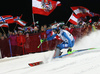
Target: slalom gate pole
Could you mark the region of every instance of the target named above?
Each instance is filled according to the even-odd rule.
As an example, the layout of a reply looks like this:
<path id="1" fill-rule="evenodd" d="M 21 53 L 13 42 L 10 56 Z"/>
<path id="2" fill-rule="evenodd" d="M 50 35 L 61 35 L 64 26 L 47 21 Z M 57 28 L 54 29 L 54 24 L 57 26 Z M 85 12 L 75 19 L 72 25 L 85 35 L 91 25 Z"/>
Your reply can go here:
<path id="1" fill-rule="evenodd" d="M 9 42 L 10 52 L 12 58 L 12 54 L 11 43 L 9 38 Z"/>
<path id="2" fill-rule="evenodd" d="M 23 52 L 23 56 L 25 53 L 25 43 L 22 48 Z"/>

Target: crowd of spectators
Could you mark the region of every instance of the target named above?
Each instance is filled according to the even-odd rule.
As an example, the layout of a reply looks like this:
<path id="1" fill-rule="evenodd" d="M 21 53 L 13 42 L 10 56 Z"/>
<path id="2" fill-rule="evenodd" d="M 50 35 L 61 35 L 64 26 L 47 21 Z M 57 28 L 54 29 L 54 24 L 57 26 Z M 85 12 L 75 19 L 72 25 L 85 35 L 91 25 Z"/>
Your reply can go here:
<path id="1" fill-rule="evenodd" d="M 29 48 L 29 47 L 27 43 L 29 43 L 29 36 L 30 38 L 31 34 L 35 34 L 39 33 L 46 32 L 48 38 L 48 36 L 51 36 L 52 30 L 51 31 L 51 26 L 47 27 L 47 25 L 44 25 L 40 27 L 40 30 L 39 27 L 35 26 L 34 28 L 35 29 L 31 31 L 31 29 L 27 29 L 23 31 L 21 30 L 16 31 L 16 29 L 14 32 L 8 31 L 8 34 L 4 34 L 6 33 L 2 34 L 0 31 L 0 48 L 2 56 L 2 58 L 6 56 L 8 56 L 11 54 L 6 55 L 5 51 L 3 51 L 4 46 L 5 48 L 5 43 L 8 42 L 9 42 L 10 45 L 8 45 L 9 48 L 9 52 L 11 52 L 10 50 L 12 50 L 12 57 L 13 56 L 23 55 L 25 53 L 24 49 L 24 45 L 27 44 L 25 47 L 27 48 L 25 49 Z M 92 31 L 96 31 L 94 30 L 100 29 L 100 22 L 88 23 L 90 22 L 87 23 L 79 22 L 78 25 L 69 24 L 71 25 L 69 26 L 65 25 L 65 24 L 61 26 L 61 28 L 66 30 L 70 32 L 74 37 L 76 41 L 80 38 L 82 38 L 82 37 L 87 35 Z M 26 53 L 28 53 L 27 51 Z"/>

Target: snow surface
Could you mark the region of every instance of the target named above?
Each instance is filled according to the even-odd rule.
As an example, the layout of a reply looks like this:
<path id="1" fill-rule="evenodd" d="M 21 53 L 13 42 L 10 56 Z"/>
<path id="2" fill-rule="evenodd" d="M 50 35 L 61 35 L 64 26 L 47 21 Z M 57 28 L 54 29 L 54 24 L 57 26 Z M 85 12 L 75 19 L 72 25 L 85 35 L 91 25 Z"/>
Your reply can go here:
<path id="1" fill-rule="evenodd" d="M 54 52 L 54 49 L 53 51 L 49 51 L 40 53 L 33 53 L 35 54 L 31 53 L 26 55 L 13 57 L 8 57 L 1 59 L 0 60 L 0 74 L 100 74 L 100 31 L 96 31 L 94 32 L 93 32 L 89 35 L 81 39 L 77 42 L 73 48 L 73 50 L 75 50 L 87 48 L 96 48 L 98 49 L 84 51 L 82 52 L 76 53 L 72 55 L 63 57 L 64 58 L 51 59 L 52 56 Z M 42 61 L 45 63 L 40 65 L 39 65 L 32 67 L 28 66 L 28 63 L 36 62 L 38 61 Z M 64 52 L 63 54 L 67 52 L 67 50 L 65 49 L 61 50 Z"/>

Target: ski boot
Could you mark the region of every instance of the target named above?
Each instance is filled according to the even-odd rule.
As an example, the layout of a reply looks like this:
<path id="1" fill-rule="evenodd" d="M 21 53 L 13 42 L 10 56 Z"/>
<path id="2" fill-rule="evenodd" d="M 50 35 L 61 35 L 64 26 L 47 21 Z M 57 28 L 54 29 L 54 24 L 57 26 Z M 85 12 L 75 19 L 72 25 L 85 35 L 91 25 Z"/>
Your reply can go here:
<path id="1" fill-rule="evenodd" d="M 60 52 L 59 56 L 61 56 L 63 52 Z"/>
<path id="2" fill-rule="evenodd" d="M 67 51 L 67 53 L 70 52 L 72 52 L 72 48 L 69 47 Z"/>

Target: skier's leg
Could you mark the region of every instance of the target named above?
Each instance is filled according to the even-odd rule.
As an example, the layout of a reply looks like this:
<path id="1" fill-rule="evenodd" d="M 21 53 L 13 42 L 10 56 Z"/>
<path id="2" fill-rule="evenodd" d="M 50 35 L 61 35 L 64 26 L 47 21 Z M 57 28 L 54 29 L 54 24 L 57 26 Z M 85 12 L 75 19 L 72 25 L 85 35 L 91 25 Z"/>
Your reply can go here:
<path id="1" fill-rule="evenodd" d="M 61 42 L 63 43 L 57 45 L 55 52 L 54 57 L 56 57 L 62 54 L 61 50 L 64 48 L 68 48 L 67 52 L 71 51 L 70 52 L 72 51 L 72 48 L 67 45 L 69 44 L 65 42 Z M 74 43 L 73 41 L 72 47 L 73 47 Z"/>
<path id="2" fill-rule="evenodd" d="M 60 51 L 64 48 L 63 42 L 64 43 L 63 41 L 62 43 L 57 45 L 55 51 L 54 57 L 60 56 L 63 52 Z"/>
<path id="3" fill-rule="evenodd" d="M 60 49 L 66 48 L 67 50 L 68 48 L 67 52 L 71 52 L 72 50 L 72 48 L 68 46 L 68 43 L 66 42 L 62 42 L 61 44 L 57 45 Z"/>
<path id="4" fill-rule="evenodd" d="M 72 42 L 70 47 L 69 45 L 68 48 L 67 52 L 71 52 L 72 50 L 73 45 L 74 46 L 75 41 L 74 38 Z"/>
<path id="5" fill-rule="evenodd" d="M 60 56 L 62 52 L 60 51 L 59 47 L 56 47 L 54 57 Z"/>

